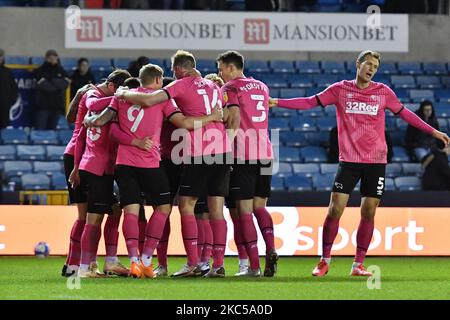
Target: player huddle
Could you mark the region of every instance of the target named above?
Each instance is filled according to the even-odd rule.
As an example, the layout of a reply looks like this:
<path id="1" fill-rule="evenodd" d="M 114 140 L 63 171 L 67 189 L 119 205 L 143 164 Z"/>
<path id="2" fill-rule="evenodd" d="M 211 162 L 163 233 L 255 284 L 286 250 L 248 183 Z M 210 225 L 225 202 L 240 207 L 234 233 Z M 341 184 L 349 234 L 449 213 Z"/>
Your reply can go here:
<path id="1" fill-rule="evenodd" d="M 168 275 L 167 254 L 168 241 L 171 230 L 169 217 L 176 195 L 181 216 L 181 231 L 188 262 L 172 277 L 225 277 L 224 262 L 227 228 L 223 210 L 225 203 L 230 211 L 239 258 L 239 277 L 261 277 L 256 228 L 253 221 L 255 216 L 266 246 L 264 276 L 272 277 L 276 273 L 278 256 L 275 249 L 272 217 L 265 208 L 271 188 L 273 153 L 268 131 L 269 106 L 304 110 L 319 106 L 336 105 L 340 156 L 340 161 L 323 229 L 322 258 L 312 272 L 313 276 L 326 276 L 331 262 L 331 250 L 339 228 L 339 222 L 353 188 L 361 179 L 361 219 L 356 236 L 357 248 L 350 274 L 354 276 L 370 276 L 363 263 L 373 235 L 375 214 L 383 194 L 386 162 L 385 110 L 389 109 L 410 124 L 448 144 L 450 140 L 446 134 L 432 128 L 400 103 L 392 90 L 384 84 L 371 81 L 380 64 L 380 54 L 369 50 L 361 52 L 355 62 L 356 80 L 337 82 L 315 96 L 290 99 L 270 99 L 268 87 L 260 81 L 244 76 L 244 57 L 236 51 L 227 51 L 217 57 L 218 75 L 202 77 L 196 69 L 195 58 L 190 52 L 180 50 L 171 58 L 174 81 L 164 80 L 162 67 L 150 64 L 143 66 L 136 80 L 123 70 L 114 70 L 102 84 L 80 89 L 71 104 L 68 119 L 76 122 L 73 136 L 65 151 L 64 161 L 71 203 L 77 203 L 78 217 L 71 231 L 69 253 L 61 275 L 68 276 L 76 273 L 81 277 L 98 278 L 107 275 L 132 276 L 136 278 L 152 278 Z M 117 258 L 118 228 L 123 210 L 122 230 L 130 260 L 130 268 L 123 266 Z M 96 258 L 104 213 L 108 215 L 104 228 L 106 255 L 103 273 L 98 270 Z M 143 205 L 153 206 L 153 212 L 147 223 Z M 119 200 L 113 192 L 114 179 L 119 187 Z M 153 255 L 156 250 L 158 265 L 153 269 Z"/>

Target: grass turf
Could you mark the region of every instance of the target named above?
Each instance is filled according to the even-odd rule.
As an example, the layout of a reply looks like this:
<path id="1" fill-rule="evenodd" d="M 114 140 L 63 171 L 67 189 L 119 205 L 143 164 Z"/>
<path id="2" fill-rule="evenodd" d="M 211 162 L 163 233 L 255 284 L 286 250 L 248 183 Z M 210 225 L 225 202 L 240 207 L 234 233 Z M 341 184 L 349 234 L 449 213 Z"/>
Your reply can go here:
<path id="1" fill-rule="evenodd" d="M 378 299 L 450 299 L 450 258 L 423 257 L 419 258 L 373 257 L 368 258 L 366 264 L 379 266 L 381 271 L 381 289 L 368 290 L 366 278 L 352 278 L 348 276 L 352 258 L 334 258 L 328 275 L 323 278 L 313 278 L 310 273 L 318 258 L 280 257 L 278 274 L 274 278 L 244 279 L 231 276 L 237 271 L 237 258 L 226 258 L 225 265 L 228 277 L 221 279 L 175 279 L 167 278 L 142 280 L 129 278 L 81 279 L 81 289 L 68 289 L 66 285 L 67 279 L 60 276 L 60 272 L 64 259 L 60 257 L 52 257 L 45 259 L 39 259 L 32 257 L 0 257 L 0 299 L 176 299 L 212 300 L 219 299 L 260 299 L 264 300 L 289 299 L 363 299 L 367 300 Z M 169 261 L 170 272 L 175 272 L 186 260 L 180 257 L 171 257 Z M 99 262 L 103 266 L 103 258 Z M 128 260 L 122 258 L 123 263 Z"/>

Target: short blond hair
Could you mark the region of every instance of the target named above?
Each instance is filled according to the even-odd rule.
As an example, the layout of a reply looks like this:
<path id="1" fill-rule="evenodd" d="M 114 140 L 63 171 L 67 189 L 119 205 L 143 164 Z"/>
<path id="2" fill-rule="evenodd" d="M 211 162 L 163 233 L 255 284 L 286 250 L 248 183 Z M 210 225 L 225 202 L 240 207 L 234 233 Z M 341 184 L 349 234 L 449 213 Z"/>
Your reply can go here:
<path id="1" fill-rule="evenodd" d="M 220 77 L 215 73 L 209 73 L 211 74 L 207 74 L 204 78 L 210 80 L 214 82 L 220 87 L 222 87 L 224 84 L 224 82 L 222 78 Z"/>
<path id="2" fill-rule="evenodd" d="M 380 65 L 381 63 L 381 54 L 378 52 L 371 50 L 364 50 L 358 55 L 357 60 L 359 63 L 363 63 L 365 60 L 366 56 L 370 56 L 369 55 L 377 59 Z"/>
<path id="3" fill-rule="evenodd" d="M 142 66 L 139 72 L 139 78 L 143 86 L 149 85 L 150 84 L 154 82 L 156 78 L 163 77 L 164 73 L 163 69 L 159 66 L 154 64 L 149 64 Z"/>
<path id="4" fill-rule="evenodd" d="M 177 66 L 188 69 L 191 69 L 196 67 L 196 61 L 194 55 L 190 52 L 183 50 L 178 50 L 171 58 L 172 65 L 173 67 Z"/>

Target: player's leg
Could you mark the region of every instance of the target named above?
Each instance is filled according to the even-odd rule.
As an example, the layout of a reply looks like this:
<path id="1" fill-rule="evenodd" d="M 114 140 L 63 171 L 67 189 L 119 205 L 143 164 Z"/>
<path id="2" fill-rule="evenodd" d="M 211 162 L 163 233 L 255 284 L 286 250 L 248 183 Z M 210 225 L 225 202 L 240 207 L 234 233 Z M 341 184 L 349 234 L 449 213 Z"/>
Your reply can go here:
<path id="1" fill-rule="evenodd" d="M 207 210 L 203 213 L 201 221 L 203 225 L 204 237 L 204 244 L 200 258 L 201 267 L 202 275 L 207 273 L 210 269 L 210 260 L 212 256 L 213 244 L 213 235 L 211 226 L 210 222 L 209 211 L 206 204 L 204 210 Z"/>
<path id="2" fill-rule="evenodd" d="M 139 226 L 139 253 L 142 255 L 143 248 L 145 240 L 145 230 L 147 223 L 147 221 L 145 213 L 145 205 L 144 207 L 145 200 L 141 200 L 143 201 L 140 205 L 139 216 L 138 220 Z"/>
<path id="3" fill-rule="evenodd" d="M 203 213 L 205 212 L 206 202 L 206 196 L 201 196 L 203 197 L 200 197 L 195 206 L 194 211 L 195 216 L 197 225 L 198 236 L 197 239 L 197 254 L 200 260 L 200 267 L 202 264 L 201 257 L 205 241 L 205 237 L 203 219 Z"/>
<path id="4" fill-rule="evenodd" d="M 229 197 L 228 196 L 225 200 L 226 205 L 229 210 L 231 218 L 233 223 L 234 239 L 236 246 L 238 254 L 239 262 L 239 272 L 246 272 L 248 269 L 248 262 L 249 264 L 248 256 L 245 245 L 245 241 L 242 232 L 241 224 L 238 211 L 236 206 L 236 202 Z"/>
<path id="5" fill-rule="evenodd" d="M 350 195 L 361 176 L 361 170 L 359 164 L 340 163 L 335 179 L 332 193 L 331 193 L 327 216 L 323 225 L 322 244 L 322 257 L 318 264 L 314 269 L 312 273 L 313 276 L 323 276 L 327 274 L 331 260 L 331 250 L 339 229 L 339 221 L 343 213 L 348 201 Z"/>

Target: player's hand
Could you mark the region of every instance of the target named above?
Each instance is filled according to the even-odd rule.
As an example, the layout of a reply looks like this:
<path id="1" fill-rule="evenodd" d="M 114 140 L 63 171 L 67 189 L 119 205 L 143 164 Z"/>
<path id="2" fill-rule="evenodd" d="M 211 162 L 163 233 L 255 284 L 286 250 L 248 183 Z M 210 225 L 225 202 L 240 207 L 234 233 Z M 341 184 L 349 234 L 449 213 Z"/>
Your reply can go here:
<path id="1" fill-rule="evenodd" d="M 269 98 L 269 108 L 276 107 L 278 104 L 278 99 L 274 98 Z"/>
<path id="2" fill-rule="evenodd" d="M 220 107 L 217 106 L 212 109 L 211 115 L 214 122 L 222 122 L 223 120 L 223 109 Z"/>
<path id="3" fill-rule="evenodd" d="M 125 93 L 129 90 L 129 88 L 125 86 L 120 86 L 116 91 L 114 95 L 118 98 L 124 98 Z"/>
<path id="4" fill-rule="evenodd" d="M 440 140 L 444 142 L 445 146 L 448 147 L 450 143 L 450 139 L 446 133 L 436 130 L 434 130 L 432 134 L 433 137 Z"/>
<path id="5" fill-rule="evenodd" d="M 150 137 L 146 137 L 143 139 L 133 139 L 132 144 L 134 146 L 142 150 L 146 151 L 150 150 L 153 145 L 153 143 Z"/>
<path id="6" fill-rule="evenodd" d="M 80 179 L 79 172 L 77 168 L 74 168 L 71 173 L 69 177 L 68 181 L 71 185 L 72 189 L 73 189 L 77 188 L 80 184 Z"/>
<path id="7" fill-rule="evenodd" d="M 91 127 L 93 127 L 93 121 L 92 121 L 94 117 L 88 114 L 86 114 L 83 120 L 83 125 L 88 128 Z"/>

